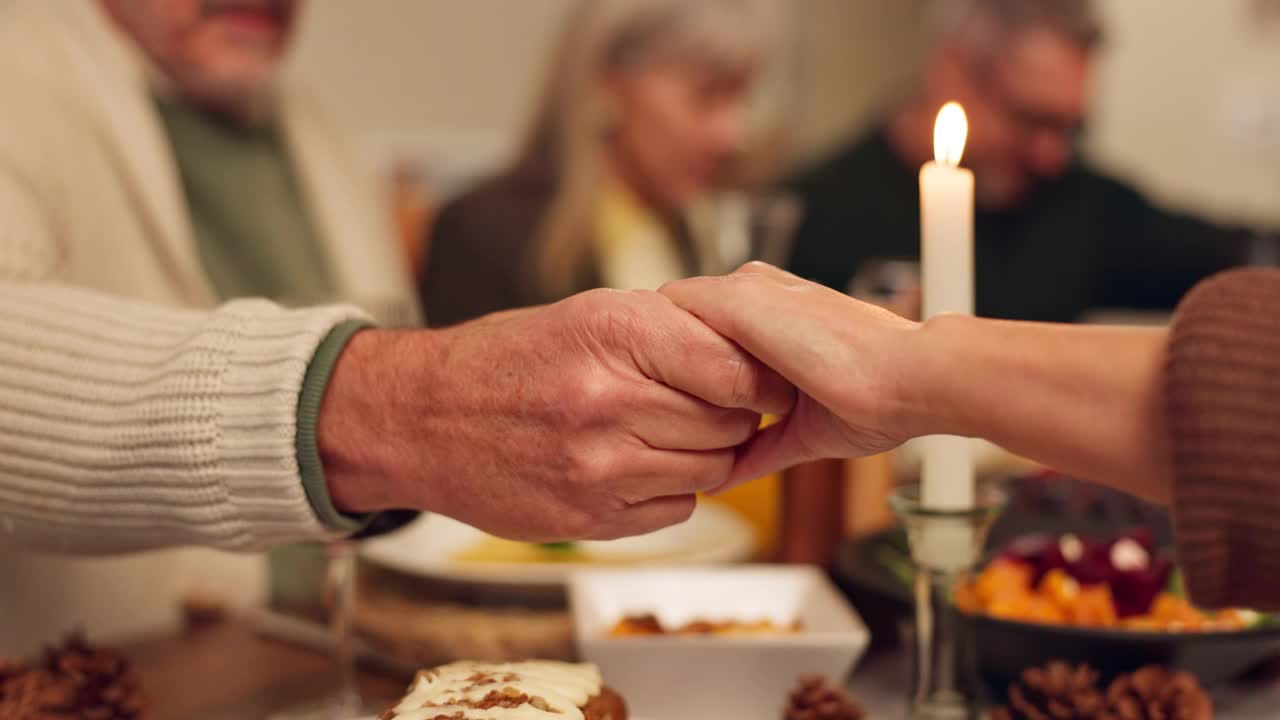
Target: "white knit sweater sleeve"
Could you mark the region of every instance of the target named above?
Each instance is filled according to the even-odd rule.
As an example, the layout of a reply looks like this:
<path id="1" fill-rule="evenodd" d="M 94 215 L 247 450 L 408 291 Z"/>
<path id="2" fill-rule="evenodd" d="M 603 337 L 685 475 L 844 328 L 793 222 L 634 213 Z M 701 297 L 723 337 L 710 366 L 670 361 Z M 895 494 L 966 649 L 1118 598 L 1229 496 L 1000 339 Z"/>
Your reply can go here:
<path id="1" fill-rule="evenodd" d="M 297 403 L 307 365 L 320 342 L 339 322 L 363 316 L 346 306 L 291 311 L 259 300 L 231 302 L 214 311 L 177 310 L 141 304 L 66 286 L 0 282 L 0 540 L 46 550 L 81 553 L 109 553 L 186 544 L 250 551 L 285 541 L 330 535 L 313 513 L 300 480 L 295 445 Z"/>

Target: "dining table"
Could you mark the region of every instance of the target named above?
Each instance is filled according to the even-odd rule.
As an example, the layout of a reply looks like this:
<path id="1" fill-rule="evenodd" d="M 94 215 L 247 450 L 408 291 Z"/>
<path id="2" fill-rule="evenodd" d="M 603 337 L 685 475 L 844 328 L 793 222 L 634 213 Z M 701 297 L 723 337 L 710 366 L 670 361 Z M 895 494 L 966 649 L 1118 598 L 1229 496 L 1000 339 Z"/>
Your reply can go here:
<path id="1" fill-rule="evenodd" d="M 264 635 L 258 626 L 246 619 L 229 619 L 217 623 L 141 638 L 120 646 L 137 671 L 152 703 L 153 720 L 260 720 L 282 710 L 318 699 L 336 683 L 337 672 L 329 655 L 310 647 Z M 904 718 L 910 674 L 910 657 L 899 647 L 879 650 L 863 660 L 849 682 L 849 690 L 866 711 L 868 720 Z M 1264 720 L 1280 717 L 1280 683 L 1276 669 L 1249 680 L 1212 689 L 1217 720 Z M 358 673 L 358 685 L 365 700 L 372 706 L 388 706 L 401 694 L 410 678 L 405 673 L 364 662 Z"/>
<path id="2" fill-rule="evenodd" d="M 133 666 L 150 701 L 152 720 L 263 720 L 275 713 L 321 699 L 337 685 L 338 671 L 330 655 L 304 645 L 264 635 L 250 619 L 227 620 L 141 638 L 118 645 Z M 410 679 L 402 675 L 362 664 L 356 675 L 362 697 L 372 706 L 389 706 L 405 689 Z"/>

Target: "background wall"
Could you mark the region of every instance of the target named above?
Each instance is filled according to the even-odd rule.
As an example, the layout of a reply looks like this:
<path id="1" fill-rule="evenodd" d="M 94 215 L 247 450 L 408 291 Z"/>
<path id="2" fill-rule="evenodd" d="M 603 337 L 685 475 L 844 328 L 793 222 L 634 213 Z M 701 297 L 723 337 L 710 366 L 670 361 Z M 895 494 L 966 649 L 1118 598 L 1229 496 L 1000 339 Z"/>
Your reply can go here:
<path id="1" fill-rule="evenodd" d="M 360 133 L 422 129 L 447 132 L 470 131 L 512 132 L 521 127 L 528 108 L 541 83 L 544 62 L 572 0 L 311 0 L 294 55 L 295 70 L 334 108 L 336 119 Z"/>
<path id="2" fill-rule="evenodd" d="M 1280 227 L 1280 7 L 1272 0 L 1099 0 L 1109 36 L 1097 88 L 1097 111 L 1091 132 L 1092 150 L 1099 162 L 1120 173 L 1131 176 L 1159 199 L 1218 217 Z"/>
<path id="3" fill-rule="evenodd" d="M 1099 163 L 1134 180 L 1161 200 L 1223 218 L 1280 225 L 1280 20 L 1262 21 L 1276 13 L 1277 0 L 1097 0 L 1110 34 L 1097 87 L 1098 107 L 1088 147 Z M 321 94 L 335 115 L 371 153 L 433 137 L 436 145 L 462 156 L 484 155 L 493 163 L 520 132 L 542 81 L 545 59 L 572 0 L 312 0 L 295 55 L 294 70 Z M 919 21 L 924 0 L 784 0 L 796 13 L 788 62 L 795 94 L 785 102 L 803 161 L 865 125 L 912 77 L 920 43 Z"/>
<path id="4" fill-rule="evenodd" d="M 485 155 L 519 135 L 543 83 L 545 63 L 573 0 L 311 0 L 292 63 L 294 72 L 322 97 L 337 120 L 368 145 L 412 143 L 412 136 L 425 134 L 466 145 Z M 867 120 L 886 94 L 894 93 L 910 75 L 915 54 L 917 17 L 922 0 L 782 0 L 794 9 L 794 41 L 785 50 L 789 74 L 795 84 L 786 102 L 801 153 L 812 156 Z"/>

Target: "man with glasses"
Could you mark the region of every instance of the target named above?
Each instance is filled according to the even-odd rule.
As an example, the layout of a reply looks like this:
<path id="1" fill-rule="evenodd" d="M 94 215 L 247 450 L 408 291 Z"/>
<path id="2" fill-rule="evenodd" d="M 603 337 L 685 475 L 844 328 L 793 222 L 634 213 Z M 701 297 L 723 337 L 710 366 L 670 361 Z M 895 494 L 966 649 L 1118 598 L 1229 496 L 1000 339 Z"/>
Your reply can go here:
<path id="1" fill-rule="evenodd" d="M 805 215 L 793 247 L 790 270 L 839 290 L 862 287 L 881 260 L 916 260 L 919 250 L 919 167 L 932 157 L 933 126 L 937 111 L 949 99 L 962 102 L 970 118 L 970 134 L 963 162 L 976 173 L 977 313 L 989 317 L 1072 322 L 1094 307 L 1169 311 L 1200 278 L 1248 260 L 1250 235 L 1157 209 L 1132 188 L 1093 169 L 1077 155 L 1077 138 L 1089 113 L 1091 71 L 1102 32 L 1088 0 L 939 0 L 935 5 L 937 23 L 918 87 L 873 132 L 795 180 L 792 187 L 805 203 Z"/>

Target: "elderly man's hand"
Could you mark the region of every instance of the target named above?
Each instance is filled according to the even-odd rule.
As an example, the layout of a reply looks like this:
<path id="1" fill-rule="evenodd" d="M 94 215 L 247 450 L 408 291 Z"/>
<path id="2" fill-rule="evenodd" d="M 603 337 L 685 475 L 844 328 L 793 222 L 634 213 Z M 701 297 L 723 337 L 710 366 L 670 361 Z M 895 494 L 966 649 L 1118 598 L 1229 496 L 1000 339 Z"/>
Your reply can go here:
<path id="1" fill-rule="evenodd" d="M 359 512 L 400 506 L 437 512 L 507 538 L 540 541 L 617 537 L 648 532 L 686 519 L 695 507 L 694 493 L 723 487 L 735 465 L 735 448 L 754 436 L 762 413 L 789 413 L 795 401 L 794 388 L 747 353 L 657 293 L 602 291 L 589 292 L 551 306 L 500 314 L 448 330 L 429 332 L 362 331 L 352 338 L 335 368 L 319 418 L 318 441 L 332 497 L 340 509 Z"/>
<path id="2" fill-rule="evenodd" d="M 904 364 L 907 348 L 915 346 L 919 324 L 762 263 L 750 263 L 731 275 L 715 278 L 699 278 L 670 283 L 659 292 L 747 350 L 792 382 L 801 393 L 795 411 L 776 425 L 754 437 L 733 474 L 733 481 L 741 481 L 812 459 L 867 455 L 893 448 L 913 435 L 906 380 L 912 376 Z"/>

